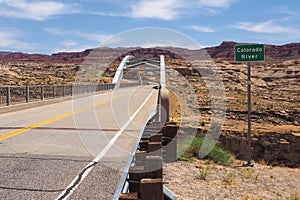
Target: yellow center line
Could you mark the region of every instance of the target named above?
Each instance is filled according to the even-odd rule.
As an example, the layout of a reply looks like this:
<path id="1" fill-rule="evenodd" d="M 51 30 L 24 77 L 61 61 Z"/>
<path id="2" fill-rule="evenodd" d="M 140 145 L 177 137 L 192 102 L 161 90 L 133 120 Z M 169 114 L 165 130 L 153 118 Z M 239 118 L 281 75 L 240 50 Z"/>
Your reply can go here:
<path id="1" fill-rule="evenodd" d="M 4 134 L 0 136 L 0 141 L 20 134 L 35 128 L 51 123 L 59 120 L 73 115 L 87 110 L 92 108 L 100 106 L 113 101 L 129 95 L 133 92 L 118 96 L 114 98 L 110 99 L 94 104 L 90 106 L 87 106 L 83 108 L 73 111 L 57 116 L 40 122 L 35 123 L 25 127 L 12 131 Z"/>

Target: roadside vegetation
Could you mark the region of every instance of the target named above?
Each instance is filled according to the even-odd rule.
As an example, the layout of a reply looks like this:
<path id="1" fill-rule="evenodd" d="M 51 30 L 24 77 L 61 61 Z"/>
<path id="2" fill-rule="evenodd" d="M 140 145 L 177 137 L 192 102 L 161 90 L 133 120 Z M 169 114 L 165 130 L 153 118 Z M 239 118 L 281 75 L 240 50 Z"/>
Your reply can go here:
<path id="1" fill-rule="evenodd" d="M 198 155 L 202 145 L 204 144 L 204 137 L 198 136 L 197 135 L 194 139 L 190 138 L 187 139 L 179 143 L 179 152 L 184 151 L 184 153 L 180 156 L 179 160 L 191 161 L 194 158 L 199 158 L 199 155 Z M 226 166 L 230 164 L 232 155 L 227 151 L 223 149 L 218 145 L 216 144 L 204 159 L 210 160 L 216 163 L 218 163 Z M 204 145 L 208 146 L 212 146 L 212 144 L 207 144 L 207 143 Z M 192 142 L 189 141 L 193 140 L 192 141 Z"/>

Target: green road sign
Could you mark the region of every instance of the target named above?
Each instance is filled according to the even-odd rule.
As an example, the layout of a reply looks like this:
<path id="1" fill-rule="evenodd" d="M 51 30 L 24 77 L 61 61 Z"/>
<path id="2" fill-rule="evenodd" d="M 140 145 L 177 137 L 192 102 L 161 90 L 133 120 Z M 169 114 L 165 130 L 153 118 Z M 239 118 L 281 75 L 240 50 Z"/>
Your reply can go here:
<path id="1" fill-rule="evenodd" d="M 248 45 L 236 45 L 235 48 L 235 61 L 244 62 L 265 61 L 264 60 L 265 55 L 264 45 L 262 44 L 252 44 Z"/>

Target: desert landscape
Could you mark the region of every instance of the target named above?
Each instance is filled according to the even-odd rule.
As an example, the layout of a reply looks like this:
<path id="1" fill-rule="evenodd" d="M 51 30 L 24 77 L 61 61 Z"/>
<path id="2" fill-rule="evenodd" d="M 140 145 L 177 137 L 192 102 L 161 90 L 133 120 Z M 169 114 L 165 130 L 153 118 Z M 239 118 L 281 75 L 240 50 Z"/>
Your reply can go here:
<path id="1" fill-rule="evenodd" d="M 168 164 L 164 167 L 165 179 L 168 187 L 178 194 L 179 199 L 286 199 L 295 200 L 300 198 L 299 188 L 300 172 L 300 51 L 300 43 L 289 44 L 280 46 L 266 45 L 266 62 L 251 63 L 252 73 L 252 155 L 255 165 L 254 169 L 243 167 L 243 163 L 247 160 L 247 67 L 246 63 L 234 62 L 233 48 L 236 42 L 224 42 L 218 46 L 197 50 L 191 50 L 171 47 L 165 48 L 108 48 L 104 47 L 94 50 L 94 54 L 107 59 L 107 67 L 98 83 L 110 83 L 119 63 L 124 56 L 130 54 L 136 57 L 157 57 L 162 54 L 166 57 L 167 67 L 177 71 L 188 80 L 197 97 L 198 105 L 192 105 L 193 109 L 198 109 L 201 117 L 197 127 L 193 126 L 198 132 L 205 135 L 210 126 L 211 108 L 210 95 L 203 78 L 193 63 L 198 58 L 199 52 L 205 50 L 211 58 L 212 65 L 217 67 L 222 78 L 226 94 L 226 118 L 219 140 L 219 145 L 227 151 L 231 153 L 232 157 L 229 165 L 224 165 L 208 160 L 191 159 Z M 36 85 L 73 84 L 76 78 L 76 74 L 80 69 L 82 63 L 92 50 L 90 49 L 82 52 L 66 53 L 59 53 L 51 55 L 15 53 L 11 52 L 0 52 L 0 86 L 14 85 L 19 86 Z M 171 97 L 171 120 L 180 123 L 180 107 L 175 93 Z"/>

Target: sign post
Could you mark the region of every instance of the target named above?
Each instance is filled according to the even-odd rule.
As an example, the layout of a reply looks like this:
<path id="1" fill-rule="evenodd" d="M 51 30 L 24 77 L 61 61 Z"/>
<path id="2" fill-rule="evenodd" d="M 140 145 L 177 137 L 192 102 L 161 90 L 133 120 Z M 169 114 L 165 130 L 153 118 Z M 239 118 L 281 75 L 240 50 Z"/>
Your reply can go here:
<path id="1" fill-rule="evenodd" d="M 249 166 L 253 167 L 254 165 L 251 161 L 252 156 L 251 155 L 251 67 L 250 62 L 263 61 L 264 61 L 265 54 L 264 45 L 262 44 L 251 44 L 249 45 L 236 45 L 235 48 L 235 61 L 242 62 L 247 62 L 247 67 L 248 79 L 247 83 L 248 103 L 248 161 L 246 165 Z"/>
<path id="2" fill-rule="evenodd" d="M 248 79 L 247 89 L 248 97 L 248 159 L 247 166 L 249 166 L 253 167 L 254 165 L 251 161 L 251 129 L 251 67 L 250 62 L 247 63 Z"/>

